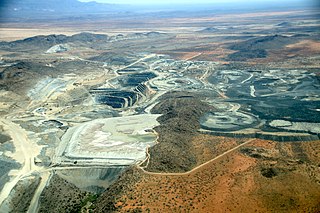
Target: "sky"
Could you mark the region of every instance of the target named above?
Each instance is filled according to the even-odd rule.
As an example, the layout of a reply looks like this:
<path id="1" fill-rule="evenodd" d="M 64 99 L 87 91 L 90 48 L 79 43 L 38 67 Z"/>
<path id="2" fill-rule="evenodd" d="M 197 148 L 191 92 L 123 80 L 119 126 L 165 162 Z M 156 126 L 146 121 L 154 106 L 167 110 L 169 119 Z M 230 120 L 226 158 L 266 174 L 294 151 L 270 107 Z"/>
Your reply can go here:
<path id="1" fill-rule="evenodd" d="M 105 3 L 124 4 L 209 4 L 214 3 L 239 2 L 256 3 L 260 1 L 263 2 L 277 2 L 274 0 L 248 0 L 94 0 L 97 2 Z M 302 2 L 306 0 L 280 0 L 283 1 L 288 1 L 288 2 L 292 1 L 297 2 L 301 1 Z M 91 0 L 81 0 L 79 1 L 86 2 L 93 1 Z"/>

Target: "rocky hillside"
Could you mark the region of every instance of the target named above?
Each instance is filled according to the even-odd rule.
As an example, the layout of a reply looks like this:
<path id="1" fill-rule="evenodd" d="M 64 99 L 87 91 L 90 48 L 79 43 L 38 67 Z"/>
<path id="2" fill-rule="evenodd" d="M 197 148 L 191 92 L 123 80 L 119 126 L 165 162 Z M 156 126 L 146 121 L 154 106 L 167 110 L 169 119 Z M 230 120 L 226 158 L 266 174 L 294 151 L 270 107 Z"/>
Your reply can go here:
<path id="1" fill-rule="evenodd" d="M 229 46 L 229 49 L 238 51 L 228 56 L 228 59 L 232 61 L 241 61 L 249 59 L 260 58 L 264 58 L 268 56 L 268 51 L 271 50 L 276 50 L 280 49 L 289 44 L 295 43 L 295 42 L 299 41 L 300 37 L 298 36 L 294 36 L 288 37 L 290 36 L 276 35 L 272 35 L 268 36 L 264 36 L 251 39 L 238 43 Z"/>
<path id="2" fill-rule="evenodd" d="M 194 167 L 197 162 L 193 150 L 193 146 L 191 142 L 193 136 L 196 135 L 199 127 L 199 117 L 212 108 L 207 104 L 203 102 L 194 94 L 183 92 L 171 92 L 161 97 L 161 102 L 152 109 L 152 113 L 157 114 L 164 114 L 157 119 L 161 125 L 155 128 L 159 135 L 158 144 L 150 148 L 150 152 L 151 158 L 147 170 L 151 171 L 170 172 L 183 172 L 188 171 Z"/>
<path id="3" fill-rule="evenodd" d="M 98 49 L 102 47 L 100 46 L 105 46 L 107 42 L 114 42 L 126 40 L 155 38 L 168 36 L 164 33 L 154 32 L 136 33 L 125 35 L 119 34 L 114 36 L 110 36 L 103 34 L 99 34 L 84 32 L 68 36 L 62 34 L 40 35 L 20 40 L 9 42 L 0 42 L 0 50 L 11 51 L 27 52 L 32 50 L 39 51 L 43 51 L 45 52 L 56 45 L 65 44 L 70 44 L 77 47 L 82 46 L 91 47 L 89 48 Z"/>

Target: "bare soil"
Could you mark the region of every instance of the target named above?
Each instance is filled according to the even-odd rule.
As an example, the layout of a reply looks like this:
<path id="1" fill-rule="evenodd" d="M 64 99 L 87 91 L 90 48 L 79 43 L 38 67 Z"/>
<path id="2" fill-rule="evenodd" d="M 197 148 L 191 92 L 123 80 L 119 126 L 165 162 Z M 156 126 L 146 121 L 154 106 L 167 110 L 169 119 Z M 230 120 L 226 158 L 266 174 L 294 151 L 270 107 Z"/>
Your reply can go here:
<path id="1" fill-rule="evenodd" d="M 270 141 L 256 140 L 247 145 L 247 148 L 260 149 L 265 158 L 247 156 L 240 151 L 233 152 L 187 176 L 167 176 L 142 174 L 141 170 L 133 168 L 122 176 L 118 182 L 103 195 L 97 204 L 96 212 L 103 212 L 111 210 L 119 212 L 134 212 L 138 211 L 147 212 L 240 212 L 318 212 L 320 208 L 319 204 L 320 196 L 320 186 L 316 176 L 319 160 L 308 163 L 301 163 L 294 155 L 290 150 L 291 143 L 278 143 Z M 309 156 L 318 155 L 313 152 L 306 151 L 315 145 L 319 147 L 320 141 L 304 144 L 303 152 Z M 277 173 L 274 177 L 265 177 L 261 171 L 266 168 L 274 168 Z M 217 149 L 215 155 L 223 150 Z M 202 139 L 208 139 L 205 135 Z M 100 205 L 108 203 L 110 205 Z"/>

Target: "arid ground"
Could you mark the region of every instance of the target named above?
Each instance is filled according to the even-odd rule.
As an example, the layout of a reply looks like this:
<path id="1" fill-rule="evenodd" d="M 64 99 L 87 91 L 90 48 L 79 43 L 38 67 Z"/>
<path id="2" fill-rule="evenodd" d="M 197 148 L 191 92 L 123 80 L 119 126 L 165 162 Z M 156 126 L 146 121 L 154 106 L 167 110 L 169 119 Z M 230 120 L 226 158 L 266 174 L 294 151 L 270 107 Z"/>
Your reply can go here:
<path id="1" fill-rule="evenodd" d="M 62 20 L 38 20 L 0 23 L 0 212 L 238 212 L 320 212 L 320 57 L 319 11 L 302 9 L 288 10 L 282 9 L 275 11 L 220 12 L 206 11 L 200 14 L 170 13 L 148 13 L 135 16 L 125 15 L 114 17 L 100 15 L 82 19 L 66 18 Z"/>

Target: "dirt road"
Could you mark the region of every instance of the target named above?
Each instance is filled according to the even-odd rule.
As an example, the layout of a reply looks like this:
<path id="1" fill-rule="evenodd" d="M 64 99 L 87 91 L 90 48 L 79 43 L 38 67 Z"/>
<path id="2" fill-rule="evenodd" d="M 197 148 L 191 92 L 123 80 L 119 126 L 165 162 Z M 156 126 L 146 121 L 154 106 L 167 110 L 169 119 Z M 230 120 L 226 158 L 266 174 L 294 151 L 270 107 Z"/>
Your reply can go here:
<path id="1" fill-rule="evenodd" d="M 249 140 L 227 151 L 214 158 L 209 161 L 198 166 L 187 172 L 181 173 L 165 173 L 149 172 L 144 169 L 144 167 L 137 166 L 143 171 L 143 172 L 150 175 L 165 176 L 181 176 L 188 175 L 194 173 L 199 169 L 211 163 L 228 154 L 251 142 L 255 140 L 256 139 L 249 139 Z M 147 154 L 147 158 L 150 158 L 150 154 L 148 152 Z"/>
<path id="2" fill-rule="evenodd" d="M 28 139 L 27 132 L 17 124 L 16 124 L 9 120 L 4 119 L 0 119 L 0 123 L 4 129 L 11 137 L 16 150 L 9 156 L 18 162 L 23 165 L 21 169 L 12 171 L 8 174 L 13 177 L 10 181 L 5 184 L 0 194 L 0 205 L 7 199 L 11 191 L 17 183 L 20 180 L 29 175 L 33 172 L 38 170 L 41 168 L 34 164 L 34 158 L 40 153 L 41 149 L 35 142 L 32 142 Z"/>

